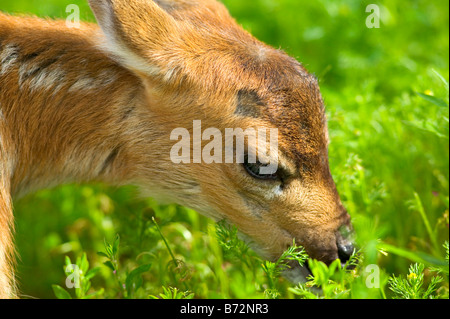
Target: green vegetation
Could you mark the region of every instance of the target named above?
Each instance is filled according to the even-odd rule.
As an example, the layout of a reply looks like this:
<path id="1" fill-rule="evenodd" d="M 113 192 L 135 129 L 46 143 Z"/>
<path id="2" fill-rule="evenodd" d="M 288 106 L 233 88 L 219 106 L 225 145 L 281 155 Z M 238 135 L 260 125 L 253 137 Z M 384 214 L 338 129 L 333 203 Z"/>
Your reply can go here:
<path id="1" fill-rule="evenodd" d="M 448 298 L 449 178 L 449 88 L 448 80 L 449 36 L 448 1 L 379 1 L 382 21 L 380 30 L 366 28 L 366 6 L 371 2 L 344 0 L 335 1 L 261 0 L 224 0 L 234 17 L 258 38 L 295 56 L 319 78 L 326 103 L 331 137 L 330 158 L 331 168 L 344 204 L 352 215 L 361 252 L 353 258 L 359 260 L 355 269 L 343 269 L 338 262 L 328 267 L 316 261 L 307 261 L 316 278 L 305 285 L 293 286 L 279 276 L 291 258 L 304 262 L 304 256 L 295 249 L 288 251 L 277 264 L 262 261 L 236 237 L 236 229 L 222 224 L 217 226 L 192 210 L 176 206 L 161 206 L 150 199 L 139 200 L 133 187 L 113 188 L 102 185 L 65 186 L 31 195 L 15 203 L 18 252 L 21 257 L 18 268 L 18 274 L 24 296 L 47 298 L 61 297 L 126 298 Z M 65 18 L 65 6 L 71 3 L 80 5 L 82 20 L 95 21 L 84 0 L 0 0 L 0 10 Z M 72 269 L 66 269 L 67 255 L 83 270 L 80 289 L 66 289 L 65 282 Z M 311 286 L 321 287 L 322 294 L 317 293 Z M 378 270 L 379 281 L 371 281 Z"/>

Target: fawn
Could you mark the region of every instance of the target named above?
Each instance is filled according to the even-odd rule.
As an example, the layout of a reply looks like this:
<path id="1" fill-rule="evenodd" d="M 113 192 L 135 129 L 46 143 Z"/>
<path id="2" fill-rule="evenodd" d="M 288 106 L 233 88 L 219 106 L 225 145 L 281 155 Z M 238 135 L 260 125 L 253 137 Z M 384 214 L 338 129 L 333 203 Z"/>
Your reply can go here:
<path id="1" fill-rule="evenodd" d="M 298 62 L 283 52 L 260 42 L 238 25 L 224 5 L 214 0 L 88 0 L 99 25 L 83 23 L 77 28 L 69 28 L 64 22 L 27 17 L 15 17 L 0 13 L 0 298 L 17 297 L 14 273 L 14 263 L 12 199 L 37 190 L 63 183 L 99 181 L 115 185 L 136 184 L 144 195 L 190 207 L 217 221 L 224 220 L 235 225 L 263 257 L 272 260 L 278 258 L 294 241 L 303 246 L 310 257 L 329 263 L 337 259 L 346 263 L 353 251 L 352 243 L 343 233 L 352 229 L 349 215 L 342 204 L 330 172 L 328 158 L 328 135 L 325 111 L 317 80 Z M 172 146 L 171 132 L 179 127 L 191 130 L 194 120 L 223 131 L 227 128 L 265 128 L 278 130 L 278 147 L 266 156 L 277 156 L 277 171 L 269 176 L 258 172 L 265 163 L 245 160 L 239 163 L 174 163 L 170 158 Z M 292 280 L 298 280 L 308 274 L 308 269 L 297 266 L 292 268 Z M 256 148 L 248 138 L 247 152 L 254 152 Z"/>

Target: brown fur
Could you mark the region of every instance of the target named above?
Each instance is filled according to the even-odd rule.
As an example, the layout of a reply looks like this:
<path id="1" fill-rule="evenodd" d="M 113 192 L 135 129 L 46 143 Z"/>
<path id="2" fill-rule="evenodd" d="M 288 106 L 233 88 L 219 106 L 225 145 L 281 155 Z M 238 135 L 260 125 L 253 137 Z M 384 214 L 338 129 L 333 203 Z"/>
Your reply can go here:
<path id="1" fill-rule="evenodd" d="M 135 184 L 140 186 L 144 194 L 188 206 L 217 220 L 225 219 L 238 226 L 242 233 L 249 236 L 264 256 L 270 259 L 276 258 L 296 239 L 312 257 L 328 262 L 338 258 L 336 234 L 342 225 L 349 225 L 349 218 L 339 199 L 328 165 L 328 140 L 324 108 L 317 81 L 295 59 L 258 41 L 245 31 L 232 19 L 223 5 L 213 0 L 90 0 L 90 4 L 105 35 L 93 24 L 83 24 L 80 29 L 68 29 L 63 22 L 0 15 L 0 179 L 0 297 L 13 296 L 12 251 L 12 217 L 10 199 L 38 189 L 67 182 L 85 182 L 98 180 L 117 185 Z M 283 182 L 254 180 L 239 164 L 198 164 L 174 165 L 169 158 L 171 146 L 170 132 L 177 127 L 191 128 L 193 120 L 201 120 L 206 126 L 220 128 L 279 128 L 280 163 L 286 173 Z"/>

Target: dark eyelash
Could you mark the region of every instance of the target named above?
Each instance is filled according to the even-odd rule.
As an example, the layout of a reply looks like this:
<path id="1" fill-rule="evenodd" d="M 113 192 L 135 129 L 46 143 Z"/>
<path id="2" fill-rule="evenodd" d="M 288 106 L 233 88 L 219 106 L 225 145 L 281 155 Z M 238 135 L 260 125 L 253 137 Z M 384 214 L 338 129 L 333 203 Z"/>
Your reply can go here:
<path id="1" fill-rule="evenodd" d="M 276 173 L 272 174 L 260 174 L 260 168 L 267 166 L 258 161 L 255 163 L 249 163 L 248 158 L 249 157 L 246 157 L 243 165 L 248 174 L 253 177 L 262 180 L 278 180 L 282 181 L 281 175 L 279 169 Z"/>

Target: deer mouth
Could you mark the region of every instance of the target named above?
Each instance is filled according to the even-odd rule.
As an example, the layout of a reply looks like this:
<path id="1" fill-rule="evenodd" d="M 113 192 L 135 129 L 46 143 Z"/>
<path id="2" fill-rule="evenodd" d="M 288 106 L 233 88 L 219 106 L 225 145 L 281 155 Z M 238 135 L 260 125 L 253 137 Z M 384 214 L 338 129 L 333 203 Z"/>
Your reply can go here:
<path id="1" fill-rule="evenodd" d="M 313 275 L 308 265 L 307 261 L 302 265 L 295 261 L 293 261 L 288 264 L 289 267 L 283 271 L 283 277 L 290 281 L 292 283 L 296 285 L 301 283 L 302 284 L 306 283 L 307 282 L 309 277 Z"/>

